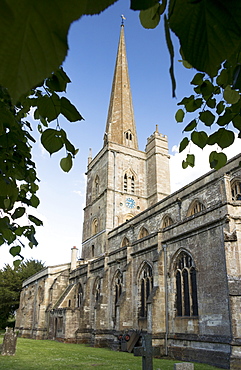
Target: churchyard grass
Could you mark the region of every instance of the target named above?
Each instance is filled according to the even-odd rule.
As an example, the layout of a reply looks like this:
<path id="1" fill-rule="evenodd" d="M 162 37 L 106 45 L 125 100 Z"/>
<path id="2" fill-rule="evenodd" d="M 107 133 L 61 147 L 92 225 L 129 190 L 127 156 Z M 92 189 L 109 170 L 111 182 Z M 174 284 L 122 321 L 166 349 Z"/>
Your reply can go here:
<path id="1" fill-rule="evenodd" d="M 18 338 L 17 343 L 16 356 L 0 356 L 0 369 L 3 370 L 51 370 L 58 370 L 75 369 L 88 370 L 92 369 L 99 370 L 142 370 L 142 361 L 141 357 L 136 357 L 132 354 L 122 352 L 112 351 L 108 349 L 90 347 L 80 344 L 71 344 L 63 343 L 47 340 L 37 340 Z M 175 361 L 164 359 L 154 359 L 154 370 L 173 370 Z M 217 370 L 217 368 L 202 364 L 195 364 L 195 370 Z M 3 336 L 1 333 L 0 343 L 2 343 Z"/>

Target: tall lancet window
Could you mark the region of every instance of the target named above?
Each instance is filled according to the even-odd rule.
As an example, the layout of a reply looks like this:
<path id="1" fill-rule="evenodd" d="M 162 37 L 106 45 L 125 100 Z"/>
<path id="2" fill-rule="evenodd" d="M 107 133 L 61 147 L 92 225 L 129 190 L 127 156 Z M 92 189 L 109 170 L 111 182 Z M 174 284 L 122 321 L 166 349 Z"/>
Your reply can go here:
<path id="1" fill-rule="evenodd" d="M 124 177 L 124 184 L 123 182 L 124 186 L 124 192 L 127 192 L 127 175 L 125 172 Z"/>
<path id="2" fill-rule="evenodd" d="M 147 302 L 151 292 L 153 288 L 153 281 L 152 270 L 151 266 L 147 263 L 145 263 L 140 276 L 139 285 L 140 298 L 139 313 L 139 317 L 144 318 L 148 317 L 147 316 Z"/>
<path id="3" fill-rule="evenodd" d="M 176 268 L 176 304 L 177 316 L 198 316 L 198 307 L 197 290 L 196 271 L 193 260 L 191 256 L 185 252 L 182 252 L 179 256 L 177 261 Z"/>
<path id="4" fill-rule="evenodd" d="M 135 191 L 135 180 L 133 175 L 131 178 L 131 192 L 134 193 Z"/>

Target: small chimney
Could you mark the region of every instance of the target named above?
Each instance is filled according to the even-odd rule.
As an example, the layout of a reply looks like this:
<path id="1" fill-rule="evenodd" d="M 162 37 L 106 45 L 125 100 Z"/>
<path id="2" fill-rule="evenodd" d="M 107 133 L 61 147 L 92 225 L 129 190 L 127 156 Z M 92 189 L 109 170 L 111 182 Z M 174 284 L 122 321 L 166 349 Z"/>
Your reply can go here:
<path id="1" fill-rule="evenodd" d="M 76 246 L 75 245 L 72 249 L 71 247 L 71 268 L 70 266 L 71 271 L 76 269 L 77 261 L 77 252 L 78 250 Z"/>

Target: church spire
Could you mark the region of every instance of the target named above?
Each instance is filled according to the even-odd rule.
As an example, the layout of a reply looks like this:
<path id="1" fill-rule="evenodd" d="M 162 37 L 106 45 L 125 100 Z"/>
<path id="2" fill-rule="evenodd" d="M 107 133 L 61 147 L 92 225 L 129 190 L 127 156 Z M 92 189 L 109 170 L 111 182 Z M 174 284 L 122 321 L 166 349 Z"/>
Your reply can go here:
<path id="1" fill-rule="evenodd" d="M 138 150 L 138 146 L 132 101 L 127 61 L 125 44 L 124 29 L 124 25 L 122 21 L 118 48 L 115 69 L 113 81 L 109 108 L 106 126 L 106 130 L 104 140 L 104 145 L 108 142 L 112 142 L 130 147 Z"/>

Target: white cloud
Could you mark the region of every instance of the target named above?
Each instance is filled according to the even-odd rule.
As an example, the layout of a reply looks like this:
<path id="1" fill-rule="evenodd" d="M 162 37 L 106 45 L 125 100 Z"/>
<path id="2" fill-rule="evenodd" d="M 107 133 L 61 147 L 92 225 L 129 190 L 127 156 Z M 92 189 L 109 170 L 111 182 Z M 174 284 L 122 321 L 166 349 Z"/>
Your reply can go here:
<path id="1" fill-rule="evenodd" d="M 217 147 L 211 146 L 207 146 L 202 150 L 192 143 L 191 147 L 187 147 L 182 153 L 178 153 L 178 146 L 176 145 L 173 146 L 172 151 L 173 155 L 171 155 L 170 162 L 171 191 L 173 192 L 179 189 L 187 184 L 211 170 L 209 164 L 209 155 L 211 151 L 216 150 L 218 151 Z M 222 151 L 227 155 L 228 159 L 230 159 L 234 156 L 240 153 L 240 146 L 241 142 L 239 138 L 236 137 L 234 144 L 230 147 Z M 186 159 L 186 154 L 195 154 L 195 165 L 192 169 L 190 166 L 186 169 L 182 169 L 182 161 Z"/>

